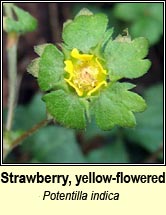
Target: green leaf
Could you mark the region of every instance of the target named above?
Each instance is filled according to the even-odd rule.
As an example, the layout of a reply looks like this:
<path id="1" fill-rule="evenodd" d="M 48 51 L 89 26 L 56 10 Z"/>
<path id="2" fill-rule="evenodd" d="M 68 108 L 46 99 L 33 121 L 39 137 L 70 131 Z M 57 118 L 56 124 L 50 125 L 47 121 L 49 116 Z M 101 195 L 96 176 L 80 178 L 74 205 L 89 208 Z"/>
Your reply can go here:
<path id="1" fill-rule="evenodd" d="M 149 5 L 151 4 L 143 3 L 119 3 L 115 5 L 114 12 L 115 17 L 116 17 L 123 20 L 128 21 L 134 21 L 140 18 L 143 14 L 144 8 L 145 8 Z"/>
<path id="2" fill-rule="evenodd" d="M 33 126 L 41 121 L 46 118 L 46 112 L 45 103 L 42 101 L 41 96 L 43 95 L 39 94 L 36 94 L 33 98 L 29 105 L 25 105 L 27 106 L 20 105 L 16 108 L 15 113 L 15 117 L 13 123 L 14 130 L 17 130 L 21 128 L 23 130 L 27 130 L 31 128 Z"/>
<path id="3" fill-rule="evenodd" d="M 97 4 L 89 4 L 89 2 L 84 3 L 83 1 L 80 5 L 80 3 L 73 4 L 73 7 L 71 9 L 72 11 L 71 12 L 73 17 L 74 17 L 80 14 L 81 13 L 85 13 L 87 10 L 87 14 L 82 14 L 85 15 L 90 15 L 91 12 L 92 16 L 94 14 L 101 13 L 101 11 L 100 6 L 99 8 Z"/>
<path id="4" fill-rule="evenodd" d="M 104 146 L 104 147 L 97 149 L 96 149 L 92 151 L 87 155 L 87 159 L 89 163 L 129 163 L 129 157 L 123 141 L 118 139 L 113 142 L 109 144 Z"/>
<path id="5" fill-rule="evenodd" d="M 42 55 L 44 51 L 47 46 L 52 45 L 48 43 L 44 43 L 46 44 L 42 44 L 40 45 L 34 46 L 35 54 L 36 52 L 39 56 L 43 56 Z"/>
<path id="6" fill-rule="evenodd" d="M 40 88 L 44 91 L 46 91 L 52 89 L 57 86 L 57 85 L 61 80 L 63 77 L 64 69 L 64 65 L 63 61 L 64 59 L 63 54 L 53 45 L 47 45 L 45 48 L 43 53 L 40 59 L 39 68 L 39 72 L 38 79 Z M 40 53 L 40 51 L 37 52 Z"/>
<path id="7" fill-rule="evenodd" d="M 40 58 L 37 58 L 33 60 L 32 61 L 28 66 L 27 68 L 27 72 L 31 74 L 32 75 L 37 78 L 38 77 L 39 69 L 39 64 Z"/>
<path id="8" fill-rule="evenodd" d="M 118 77 L 118 79 L 123 78 L 136 78 L 141 76 L 145 74 L 148 70 L 151 64 L 149 60 L 145 59 L 143 59 L 148 53 L 148 41 L 144 38 L 140 37 L 130 41 L 123 40 L 119 41 L 119 39 L 113 41 L 109 41 L 105 49 L 105 53 L 104 53 L 109 74 L 110 74 L 110 80 L 112 76 L 112 80 L 113 79 Z"/>
<path id="9" fill-rule="evenodd" d="M 37 20 L 33 17 L 27 12 L 22 9 L 18 8 L 19 7 L 12 5 L 14 4 L 8 5 L 11 3 L 7 3 L 9 4 L 5 6 L 7 7 L 11 7 L 11 10 L 12 8 L 16 16 L 17 21 L 9 17 L 5 17 L 4 20 L 4 29 L 8 32 L 16 32 L 20 34 L 24 34 L 25 33 L 34 31 L 37 27 Z"/>
<path id="10" fill-rule="evenodd" d="M 89 16 L 94 14 L 88 9 L 86 8 L 81 9 L 78 13 L 77 13 L 75 17 L 82 16 L 80 15 L 84 15 Z"/>
<path id="11" fill-rule="evenodd" d="M 113 33 L 113 28 L 108 29 L 105 33 L 104 36 L 104 38 L 102 44 L 102 46 L 106 45 L 106 43 L 110 40 Z"/>
<path id="12" fill-rule="evenodd" d="M 73 130 L 55 126 L 49 126 L 45 128 L 43 128 L 33 136 L 33 137 L 26 141 L 26 142 L 23 146 L 26 144 L 28 144 L 29 151 L 31 152 L 31 156 L 33 160 L 36 160 L 41 163 L 85 163 L 86 161 L 76 140 L 74 131 Z M 27 145 L 26 146 L 27 149 Z"/>
<path id="13" fill-rule="evenodd" d="M 150 44 L 155 44 L 160 38 L 163 32 L 163 28 L 161 24 L 158 21 L 158 20 L 151 17 L 145 17 L 144 19 L 140 19 L 138 20 L 134 23 L 133 24 L 130 29 L 131 30 L 131 34 L 135 37 L 143 36 L 149 39 Z"/>
<path id="14" fill-rule="evenodd" d="M 29 163 L 32 161 L 33 162 L 39 161 L 37 162 L 41 163 L 86 163 L 86 160 L 76 140 L 75 134 L 74 130 L 67 128 L 59 127 L 55 125 L 51 125 L 53 126 L 48 126 L 43 128 L 39 130 L 34 134 L 26 139 L 21 145 L 19 149 L 20 153 L 28 159 L 23 161 Z M 27 105 L 23 106 L 17 106 L 15 111 L 15 115 L 13 129 L 14 129 L 10 135 L 10 136 L 6 137 L 7 133 L 5 135 L 5 140 L 8 138 L 10 142 L 14 139 L 21 135 L 23 131 L 27 130 L 31 128 L 42 120 L 46 118 L 46 112 L 45 103 L 41 99 L 41 94 L 36 94 L 33 98 L 31 102 Z M 16 158 L 10 154 L 5 162 L 14 163 L 18 162 L 18 157 Z"/>
<path id="15" fill-rule="evenodd" d="M 134 143 L 140 145 L 146 149 L 151 152 L 154 152 L 158 150 L 163 144 L 163 86 L 160 84 L 150 88 L 145 92 L 145 96 L 148 106 L 147 110 L 143 113 L 141 114 L 136 114 L 136 116 L 138 123 L 137 127 L 134 129 L 126 130 L 126 134 L 129 139 Z"/>
<path id="16" fill-rule="evenodd" d="M 160 22 L 163 22 L 163 3 L 136 3 L 138 4 L 132 3 L 119 3 L 118 5 L 117 3 L 114 9 L 114 15 L 118 18 L 126 21 L 130 21 L 134 22 L 142 18 L 143 19 L 147 17 L 149 17 L 154 18 Z"/>
<path id="17" fill-rule="evenodd" d="M 118 83 L 118 82 L 111 85 L 106 89 L 106 90 L 102 92 L 99 98 L 94 101 L 94 104 L 92 104 L 92 110 L 95 114 L 96 121 L 98 125 L 101 129 L 106 130 L 112 129 L 115 125 L 118 125 L 124 127 L 134 127 L 136 124 L 135 118 L 132 112 L 138 112 L 142 111 L 146 108 L 146 104 L 142 97 L 134 93 L 127 90 L 130 89 L 134 86 L 132 84 L 124 83 Z"/>
<path id="18" fill-rule="evenodd" d="M 65 26 L 62 35 L 64 42 L 68 45 L 70 49 L 76 48 L 85 53 L 89 53 L 90 48 L 95 47 L 98 43 L 102 41 L 105 30 L 106 31 L 108 19 L 107 18 L 104 14 L 98 14 L 94 15 L 90 15 L 84 16 L 86 15 L 81 15 L 77 17 L 71 22 Z"/>
<path id="19" fill-rule="evenodd" d="M 148 14 L 152 19 L 152 17 L 159 21 L 161 25 L 162 23 L 163 25 L 163 8 L 164 10 L 163 6 L 164 6 L 163 2 L 161 3 L 152 3 L 149 5 L 148 6 L 149 11 L 148 9 Z M 147 8 L 146 9 L 147 11 Z"/>
<path id="20" fill-rule="evenodd" d="M 54 117 L 57 122 L 68 127 L 73 128 L 81 129 L 85 128 L 86 124 L 85 113 L 85 109 L 84 104 L 80 101 L 78 97 L 70 94 L 68 94 L 62 90 L 59 90 L 55 91 L 45 95 L 43 98 L 43 99 L 46 103 L 47 109 L 49 113 L 50 114 Z"/>
<path id="21" fill-rule="evenodd" d="M 114 11 L 115 16 L 120 19 L 126 21 L 130 21 L 131 25 L 130 30 L 131 34 L 133 37 L 137 37 L 141 36 L 146 37 L 149 41 L 151 45 L 155 44 L 159 40 L 162 35 L 163 31 L 163 3 L 136 3 L 138 4 L 132 3 L 119 3 L 121 4 L 116 4 Z"/>
<path id="22" fill-rule="evenodd" d="M 28 66 L 27 68 L 27 72 L 34 76 L 34 77 L 38 78 L 39 70 L 39 66 L 40 58 L 37 58 L 33 60 L 32 61 Z M 41 57 L 44 51 L 47 46 L 52 45 L 47 43 L 45 44 L 38 45 L 34 47 L 35 52 Z"/>

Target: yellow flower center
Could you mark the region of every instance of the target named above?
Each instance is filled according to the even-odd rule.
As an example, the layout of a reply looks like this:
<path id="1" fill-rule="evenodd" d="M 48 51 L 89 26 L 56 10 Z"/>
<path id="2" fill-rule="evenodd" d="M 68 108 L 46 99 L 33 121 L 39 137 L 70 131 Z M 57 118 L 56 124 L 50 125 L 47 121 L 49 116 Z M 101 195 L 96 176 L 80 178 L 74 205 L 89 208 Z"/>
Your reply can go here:
<path id="1" fill-rule="evenodd" d="M 106 70 L 104 70 L 98 59 L 98 58 L 93 55 L 87 54 L 80 54 L 78 50 L 75 48 L 71 51 L 70 56 L 71 54 L 71 60 L 67 60 L 64 62 L 66 66 L 65 66 L 64 70 L 69 74 L 69 78 L 65 78 L 65 81 L 72 87 L 73 87 L 79 96 L 91 96 L 91 94 L 95 92 L 102 86 L 107 86 L 106 78 L 107 74 Z"/>

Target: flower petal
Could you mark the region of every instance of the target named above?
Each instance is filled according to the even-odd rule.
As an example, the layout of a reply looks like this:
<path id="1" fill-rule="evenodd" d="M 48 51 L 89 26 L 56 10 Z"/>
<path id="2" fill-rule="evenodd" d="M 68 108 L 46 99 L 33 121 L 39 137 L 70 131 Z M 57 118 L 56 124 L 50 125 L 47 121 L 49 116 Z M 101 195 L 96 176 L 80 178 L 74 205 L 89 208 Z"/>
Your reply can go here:
<path id="1" fill-rule="evenodd" d="M 71 56 L 74 58 L 84 61 L 88 61 L 92 59 L 93 57 L 93 55 L 87 54 L 80 54 L 78 50 L 75 48 L 74 48 L 71 53 Z"/>
<path id="2" fill-rule="evenodd" d="M 64 70 L 70 74 L 72 74 L 74 70 L 73 64 L 72 61 L 68 60 L 64 61 L 65 64 L 66 65 L 64 69 Z"/>
<path id="3" fill-rule="evenodd" d="M 87 96 L 91 96 L 91 94 L 98 90 L 102 85 L 103 85 L 107 86 L 107 82 L 105 81 L 103 81 L 99 83 L 94 89 L 90 90 L 87 94 Z"/>
<path id="4" fill-rule="evenodd" d="M 107 71 L 103 69 L 102 65 L 100 63 L 98 60 L 97 56 L 95 60 L 101 71 L 105 74 L 107 74 Z"/>
<path id="5" fill-rule="evenodd" d="M 65 79 L 66 82 L 75 89 L 78 95 L 81 96 L 83 95 L 83 90 L 81 90 L 74 84 L 70 81 L 71 78 L 67 79 Z"/>

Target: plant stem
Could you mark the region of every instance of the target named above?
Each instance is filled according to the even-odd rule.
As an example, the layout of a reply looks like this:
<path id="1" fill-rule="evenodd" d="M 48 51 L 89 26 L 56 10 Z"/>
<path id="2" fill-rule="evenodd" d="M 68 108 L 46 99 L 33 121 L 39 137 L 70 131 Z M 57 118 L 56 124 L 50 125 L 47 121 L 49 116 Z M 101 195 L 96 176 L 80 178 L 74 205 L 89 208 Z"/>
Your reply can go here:
<path id="1" fill-rule="evenodd" d="M 12 3 L 4 3 L 3 5 L 4 7 L 6 16 L 10 18 L 13 18 L 13 15 L 12 8 L 14 4 Z"/>
<path id="2" fill-rule="evenodd" d="M 3 153 L 3 157 L 4 157 L 3 159 L 7 158 L 6 157 L 8 153 L 9 155 L 10 150 L 11 151 L 16 147 L 22 143 L 26 138 L 30 136 L 36 132 L 41 128 L 45 126 L 53 120 L 51 119 L 44 119 L 44 120 L 40 122 L 24 133 L 19 137 L 12 142 L 9 149 L 7 150 L 6 151 L 4 155 Z"/>
<path id="3" fill-rule="evenodd" d="M 11 143 L 12 148 L 16 147 L 17 146 L 24 140 L 28 137 L 32 135 L 34 133 L 41 128 L 45 126 L 50 122 L 52 121 L 50 120 L 46 119 L 40 122 L 30 129 L 24 133 L 19 137 Z"/>
<path id="4" fill-rule="evenodd" d="M 19 35 L 17 33 L 11 32 L 13 33 L 8 33 L 7 38 L 7 53 L 8 71 L 8 90 L 9 88 L 8 95 L 8 109 L 6 125 L 6 129 L 9 131 L 11 130 L 12 126 L 13 117 L 14 113 L 14 107 L 15 109 L 17 94 L 16 96 L 17 88 L 17 47 Z M 14 14 L 13 16 L 12 8 L 13 4 L 11 3 L 4 3 L 5 12 L 7 17 L 14 19 Z"/>
<path id="5" fill-rule="evenodd" d="M 9 132 L 11 130 L 12 126 L 13 117 L 14 113 L 14 109 L 16 104 L 16 100 L 17 78 L 17 45 L 18 37 L 16 34 L 12 33 L 13 34 L 8 34 L 7 41 L 7 50 L 8 68 L 8 87 L 9 91 L 8 100 L 8 112 L 7 117 L 6 128 Z"/>

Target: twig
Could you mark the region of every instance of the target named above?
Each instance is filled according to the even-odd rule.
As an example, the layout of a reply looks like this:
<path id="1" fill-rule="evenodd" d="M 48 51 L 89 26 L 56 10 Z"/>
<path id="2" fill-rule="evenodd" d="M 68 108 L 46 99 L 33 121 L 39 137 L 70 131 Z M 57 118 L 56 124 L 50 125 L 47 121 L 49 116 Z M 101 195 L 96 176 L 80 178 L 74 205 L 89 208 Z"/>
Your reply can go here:
<path id="1" fill-rule="evenodd" d="M 52 121 L 50 120 L 46 119 L 40 122 L 30 129 L 23 134 L 11 143 L 12 147 L 13 148 L 17 146 L 24 140 L 28 137 L 30 136 L 42 127 L 43 127 L 49 123 L 50 122 Z"/>
<path id="2" fill-rule="evenodd" d="M 12 142 L 10 148 L 8 150 L 7 149 L 3 155 L 4 159 L 6 158 L 7 154 L 9 154 L 10 150 L 11 151 L 16 147 L 22 143 L 26 138 L 30 136 L 36 132 L 41 128 L 45 126 L 53 120 L 51 119 L 46 119 L 40 122 L 30 129 L 24 133 L 19 137 Z"/>

